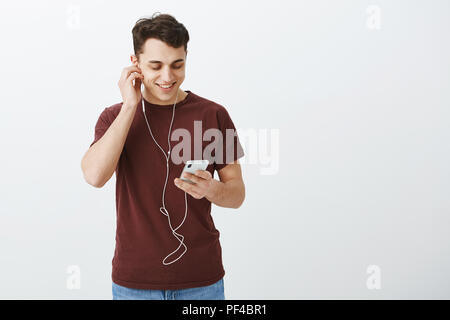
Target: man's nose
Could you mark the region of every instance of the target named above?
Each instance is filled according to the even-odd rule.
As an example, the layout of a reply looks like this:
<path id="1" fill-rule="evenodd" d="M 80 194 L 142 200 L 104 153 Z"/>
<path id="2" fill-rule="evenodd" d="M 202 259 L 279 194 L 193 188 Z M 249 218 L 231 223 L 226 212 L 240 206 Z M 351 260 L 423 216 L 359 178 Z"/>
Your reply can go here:
<path id="1" fill-rule="evenodd" d="M 165 67 L 167 68 L 163 68 L 162 74 L 162 78 L 165 83 L 169 82 L 173 80 L 172 71 L 170 67 Z"/>

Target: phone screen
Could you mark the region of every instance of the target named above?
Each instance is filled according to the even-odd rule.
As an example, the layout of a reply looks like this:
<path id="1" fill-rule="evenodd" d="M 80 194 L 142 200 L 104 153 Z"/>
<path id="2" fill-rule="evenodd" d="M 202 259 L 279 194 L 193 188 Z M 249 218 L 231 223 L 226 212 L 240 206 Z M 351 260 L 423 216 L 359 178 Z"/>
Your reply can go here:
<path id="1" fill-rule="evenodd" d="M 188 172 L 194 174 L 196 170 L 205 170 L 207 167 L 209 163 L 209 161 L 207 160 L 188 160 L 186 163 L 184 168 L 181 174 L 180 178 L 181 179 L 186 182 L 194 184 L 195 183 L 186 178 L 181 177 L 182 176 L 184 172 Z"/>

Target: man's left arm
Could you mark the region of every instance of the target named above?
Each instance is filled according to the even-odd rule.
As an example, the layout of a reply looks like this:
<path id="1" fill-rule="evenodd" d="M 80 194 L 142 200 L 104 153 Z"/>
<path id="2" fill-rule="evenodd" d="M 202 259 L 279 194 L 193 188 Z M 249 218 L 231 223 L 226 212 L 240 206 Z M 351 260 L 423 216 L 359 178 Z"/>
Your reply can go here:
<path id="1" fill-rule="evenodd" d="M 197 170 L 195 174 L 185 172 L 182 176 L 195 183 L 191 184 L 178 178 L 174 180 L 176 186 L 188 193 L 196 199 L 200 199 L 204 197 L 218 206 L 238 209 L 245 199 L 245 186 L 243 181 L 241 167 L 238 159 L 218 171 L 220 181 L 214 179 L 209 171 L 203 170 Z"/>

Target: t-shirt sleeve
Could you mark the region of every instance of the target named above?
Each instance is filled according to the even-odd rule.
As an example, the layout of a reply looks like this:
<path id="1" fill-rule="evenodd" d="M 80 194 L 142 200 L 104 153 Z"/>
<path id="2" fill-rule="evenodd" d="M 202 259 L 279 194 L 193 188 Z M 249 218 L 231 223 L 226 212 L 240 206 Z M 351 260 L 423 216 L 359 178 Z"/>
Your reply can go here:
<path id="1" fill-rule="evenodd" d="M 94 139 L 90 146 L 90 147 L 98 141 L 104 134 L 112 123 L 109 116 L 108 108 L 105 108 L 101 114 L 100 115 L 95 126 L 95 132 Z"/>
<path id="2" fill-rule="evenodd" d="M 223 141 L 219 147 L 222 151 L 222 160 L 219 154 L 215 156 L 219 156 L 214 159 L 214 168 L 218 171 L 225 167 L 227 164 L 231 163 L 244 156 L 244 151 L 241 144 L 234 124 L 227 110 L 223 107 L 218 110 L 217 116 L 218 118 L 219 129 L 222 133 Z"/>

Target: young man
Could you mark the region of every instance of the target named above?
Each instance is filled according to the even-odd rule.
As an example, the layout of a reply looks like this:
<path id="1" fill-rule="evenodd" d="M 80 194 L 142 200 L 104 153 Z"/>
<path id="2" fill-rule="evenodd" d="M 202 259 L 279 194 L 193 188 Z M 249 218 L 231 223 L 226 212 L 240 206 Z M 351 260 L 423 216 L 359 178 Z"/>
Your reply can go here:
<path id="1" fill-rule="evenodd" d="M 113 299 L 225 299 L 223 281 L 224 273 L 218 232 L 211 216 L 211 203 L 224 207 L 239 208 L 246 196 L 239 160 L 244 154 L 232 121 L 225 107 L 189 91 L 179 89 L 185 78 L 188 30 L 172 16 L 166 14 L 154 15 L 150 18 L 138 20 L 132 31 L 135 54 L 131 56 L 132 65 L 123 69 L 118 85 L 124 101 L 104 109 L 95 125 L 95 138 L 82 160 L 81 166 L 85 180 L 91 185 L 100 188 L 116 173 L 116 203 L 117 215 L 116 246 L 112 263 Z M 179 178 L 187 160 L 202 160 L 206 156 L 210 162 L 206 169 L 183 176 L 194 183 L 189 183 Z M 206 133 L 214 131 L 222 134 L 223 140 L 213 141 L 220 142 L 208 158 L 212 137 Z M 213 179 L 215 169 L 221 181 Z M 230 129 L 235 133 L 230 136 Z"/>

